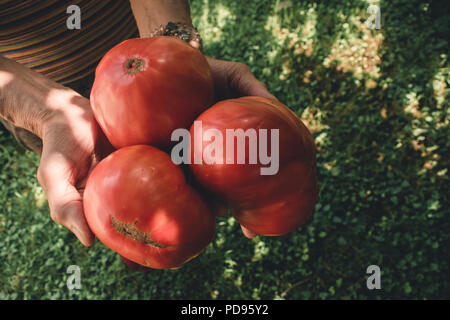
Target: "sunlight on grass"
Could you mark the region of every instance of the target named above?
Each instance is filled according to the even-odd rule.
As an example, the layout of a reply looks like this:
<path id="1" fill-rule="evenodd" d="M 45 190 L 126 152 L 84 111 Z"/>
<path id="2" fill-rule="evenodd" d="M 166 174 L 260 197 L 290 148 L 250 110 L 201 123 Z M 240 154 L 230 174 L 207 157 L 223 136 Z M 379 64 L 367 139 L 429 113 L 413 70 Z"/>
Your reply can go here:
<path id="1" fill-rule="evenodd" d="M 449 91 L 449 90 L 446 83 L 450 77 L 450 68 L 447 68 L 443 67 L 445 68 L 440 68 L 436 75 L 435 76 L 433 82 L 433 86 L 436 102 L 437 100 L 437 107 L 440 108 L 443 104 L 447 95 L 448 95 Z M 446 55 L 442 55 L 443 60 L 446 60 Z"/>
<path id="2" fill-rule="evenodd" d="M 47 198 L 45 193 L 41 187 L 37 186 L 34 189 L 34 195 L 36 206 L 37 208 L 41 208 L 45 206 L 47 203 Z"/>
<path id="3" fill-rule="evenodd" d="M 416 92 L 412 91 L 407 94 L 406 95 L 406 105 L 404 109 L 405 112 L 410 114 L 416 118 L 421 118 L 422 114 L 419 110 L 419 101 Z"/>
<path id="4" fill-rule="evenodd" d="M 204 9 L 201 16 L 197 21 L 197 25 L 198 29 L 203 30 L 202 36 L 204 42 L 209 44 L 221 42 L 223 39 L 223 29 L 229 21 L 234 21 L 236 18 L 229 9 L 224 6 L 220 4 L 216 6 L 217 13 L 210 12 L 208 4 L 210 0 L 203 0 L 203 7 Z M 210 20 L 211 15 L 215 15 L 215 20 L 213 21 Z"/>
<path id="5" fill-rule="evenodd" d="M 288 42 L 288 48 L 294 51 L 294 55 L 304 54 L 308 56 L 312 54 L 314 49 L 313 44 L 313 39 L 316 34 L 317 15 L 315 11 L 316 3 L 307 10 L 301 10 L 301 15 L 306 15 L 306 19 L 304 23 L 299 25 L 293 30 L 281 27 L 281 18 L 279 14 L 272 15 L 268 17 L 265 27 L 265 29 L 271 32 L 275 39 L 277 39 L 279 44 Z M 286 80 L 288 76 L 292 71 L 292 68 L 289 59 L 286 59 L 282 65 L 282 71 L 279 76 L 280 80 Z M 282 46 L 276 46 L 272 50 L 267 52 L 268 62 L 273 63 L 276 56 L 280 55 L 285 48 Z"/>
<path id="6" fill-rule="evenodd" d="M 346 72 L 352 72 L 355 77 L 359 79 L 363 78 L 364 74 L 371 76 L 373 78 L 378 78 L 380 75 L 380 68 L 381 60 L 378 51 L 379 47 L 383 40 L 383 33 L 378 31 L 371 31 L 361 19 L 361 16 L 350 16 L 346 18 L 347 22 L 342 25 L 342 29 L 341 34 L 337 41 L 333 44 L 330 54 L 323 62 L 324 66 L 329 67 L 333 61 L 337 61 L 337 69 Z"/>

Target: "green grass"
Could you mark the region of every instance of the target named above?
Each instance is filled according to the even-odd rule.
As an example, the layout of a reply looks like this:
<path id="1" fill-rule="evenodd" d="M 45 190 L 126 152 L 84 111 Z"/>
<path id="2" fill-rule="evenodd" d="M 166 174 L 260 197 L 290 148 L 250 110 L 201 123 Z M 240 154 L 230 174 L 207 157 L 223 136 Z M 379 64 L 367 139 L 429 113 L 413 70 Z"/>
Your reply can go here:
<path id="1" fill-rule="evenodd" d="M 83 247 L 71 233 L 51 220 L 43 193 L 34 177 L 40 159 L 18 147 L 9 133 L 0 130 L 0 299 L 413 299 L 450 299 L 450 254 L 449 176 L 448 41 L 448 5 L 446 1 L 421 1 L 403 0 L 381 1 L 382 29 L 369 30 L 365 25 L 367 1 L 286 1 L 196 0 L 191 3 L 193 19 L 203 36 L 205 54 L 216 58 L 245 62 L 279 99 L 293 109 L 311 129 L 317 145 L 320 199 L 313 216 L 304 227 L 284 237 L 258 237 L 250 241 L 243 236 L 237 223 L 229 216 L 217 218 L 217 236 L 204 253 L 178 270 L 152 270 L 146 273 L 135 273 L 125 268 L 119 256 L 98 242 L 89 249 Z M 381 267 L 381 290 L 368 290 L 366 268 L 373 263 Z M 81 270 L 81 290 L 67 290 L 68 265 L 79 265 Z"/>

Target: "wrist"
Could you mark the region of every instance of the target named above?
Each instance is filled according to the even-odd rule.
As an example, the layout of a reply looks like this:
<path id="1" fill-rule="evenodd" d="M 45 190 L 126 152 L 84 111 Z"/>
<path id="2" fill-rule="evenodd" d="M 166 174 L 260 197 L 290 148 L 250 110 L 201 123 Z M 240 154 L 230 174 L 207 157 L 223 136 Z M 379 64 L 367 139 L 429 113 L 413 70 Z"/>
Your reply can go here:
<path id="1" fill-rule="evenodd" d="M 188 24 L 181 22 L 177 22 L 169 21 L 165 26 L 161 25 L 152 31 L 149 35 L 149 37 L 160 36 L 167 36 L 176 37 L 186 42 L 196 49 L 202 50 L 202 39 L 198 31 L 192 24 Z"/>
<path id="2" fill-rule="evenodd" d="M 48 99 L 52 92 L 67 89 L 61 85 L 54 82 L 40 74 L 27 68 L 16 62 L 0 55 L 0 83 L 3 83 L 0 87 L 0 117 L 4 119 L 14 127 L 22 128 L 41 138 L 43 124 L 52 116 L 53 112 L 52 108 L 47 105 Z"/>
<path id="3" fill-rule="evenodd" d="M 56 128 L 65 127 L 69 130 L 73 130 L 75 128 L 71 128 L 71 123 L 90 123 L 95 121 L 89 100 L 70 89 L 65 89 L 55 90 L 49 93 L 45 106 L 46 113 L 40 118 L 40 124 L 42 139 L 49 131 L 53 131 Z"/>
<path id="4" fill-rule="evenodd" d="M 131 8 L 136 21 L 139 32 L 141 37 L 147 37 L 157 28 L 161 25 L 165 26 L 170 21 L 180 22 L 187 25 L 192 26 L 192 21 L 190 15 L 190 8 L 188 0 L 130 0 Z"/>
<path id="5" fill-rule="evenodd" d="M 0 116 L 14 127 L 25 129 L 41 139 L 42 136 L 42 129 L 43 125 L 51 115 L 53 111 L 45 106 L 43 96 L 38 88 L 29 88 L 21 83 L 16 84 L 18 85 L 10 88 L 2 88 L 8 90 L 0 90 L 1 110 Z M 15 90 L 21 88 L 21 90 Z"/>

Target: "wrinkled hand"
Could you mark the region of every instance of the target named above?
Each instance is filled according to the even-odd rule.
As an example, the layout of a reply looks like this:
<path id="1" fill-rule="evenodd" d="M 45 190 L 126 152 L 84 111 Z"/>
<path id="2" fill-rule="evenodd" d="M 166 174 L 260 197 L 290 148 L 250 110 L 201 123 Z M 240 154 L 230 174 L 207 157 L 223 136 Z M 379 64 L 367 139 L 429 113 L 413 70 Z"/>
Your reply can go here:
<path id="1" fill-rule="evenodd" d="M 83 245 L 88 246 L 93 244 L 94 236 L 87 224 L 84 214 L 82 201 L 84 188 L 89 174 L 98 162 L 114 150 L 100 129 L 94 117 L 88 100 L 70 89 L 55 89 L 47 96 L 48 103 L 54 111 L 46 121 L 42 132 L 43 148 L 37 178 L 47 195 L 51 218 L 56 222 L 66 227 L 74 233 Z M 277 99 L 267 91 L 265 84 L 257 80 L 245 64 L 208 58 L 215 84 L 215 95 L 216 101 L 231 98 L 253 95 Z M 242 227 L 243 234 L 249 238 L 255 237 L 255 234 Z"/>
<path id="2" fill-rule="evenodd" d="M 215 86 L 215 100 L 219 101 L 232 98 L 236 98 L 244 96 L 258 96 L 276 100 L 276 97 L 271 94 L 267 89 L 266 85 L 255 77 L 248 66 L 242 63 L 220 60 L 208 57 L 206 57 L 211 68 Z M 247 238 L 252 238 L 257 235 L 241 225 L 242 231 Z M 218 204 L 214 202 L 215 209 L 220 212 L 224 212 L 224 209 Z"/>
<path id="3" fill-rule="evenodd" d="M 273 99 L 277 99 L 267 89 L 266 85 L 255 77 L 248 66 L 242 63 L 214 59 L 214 58 L 206 57 L 211 68 L 215 86 L 215 100 L 218 101 L 232 98 L 236 98 L 246 96 L 258 96 Z"/>
<path id="4" fill-rule="evenodd" d="M 44 124 L 42 132 L 43 148 L 40 163 L 37 174 L 38 181 L 47 195 L 51 218 L 56 222 L 66 227 L 74 233 L 82 244 L 86 246 L 92 245 L 95 238 L 88 226 L 84 215 L 82 199 L 84 189 L 89 173 L 99 161 L 113 150 L 94 118 L 89 101 L 72 90 L 68 89 L 52 89 L 47 98 L 47 103 L 53 111 Z"/>

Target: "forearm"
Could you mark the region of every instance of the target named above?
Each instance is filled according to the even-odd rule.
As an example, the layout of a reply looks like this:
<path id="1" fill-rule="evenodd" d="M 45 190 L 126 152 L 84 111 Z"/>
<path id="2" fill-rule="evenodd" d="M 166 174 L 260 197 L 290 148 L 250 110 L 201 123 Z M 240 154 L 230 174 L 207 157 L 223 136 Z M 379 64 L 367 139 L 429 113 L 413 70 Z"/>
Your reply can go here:
<path id="1" fill-rule="evenodd" d="M 15 126 L 23 128 L 31 132 L 37 136 L 42 137 L 43 124 L 50 116 L 52 112 L 52 106 L 48 104 L 50 95 L 53 89 L 65 89 L 65 87 L 56 83 L 40 74 L 27 68 L 16 62 L 0 55 L 0 117 L 6 120 Z"/>
<path id="2" fill-rule="evenodd" d="M 162 25 L 165 26 L 169 21 L 185 23 L 188 26 L 192 26 L 192 21 L 190 15 L 190 8 L 187 0 L 130 0 L 131 7 L 138 27 L 139 31 L 141 37 L 148 37 L 154 30 Z"/>

